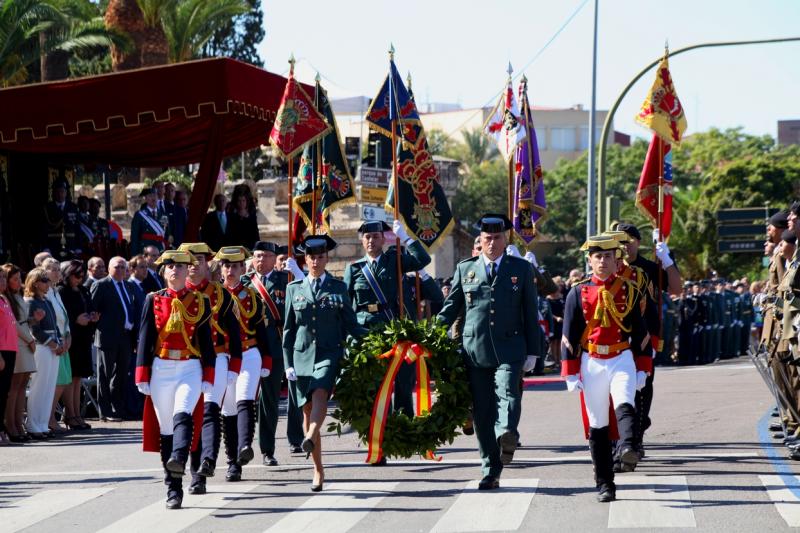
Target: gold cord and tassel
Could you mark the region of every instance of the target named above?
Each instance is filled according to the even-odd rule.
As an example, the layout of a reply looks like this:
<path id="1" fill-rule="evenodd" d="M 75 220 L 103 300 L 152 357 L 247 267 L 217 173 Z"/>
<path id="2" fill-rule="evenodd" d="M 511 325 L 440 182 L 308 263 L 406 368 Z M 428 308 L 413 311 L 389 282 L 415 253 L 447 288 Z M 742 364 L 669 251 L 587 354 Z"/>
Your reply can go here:
<path id="1" fill-rule="evenodd" d="M 629 332 L 631 328 L 626 328 L 623 324 L 623 320 L 632 309 L 635 294 L 633 290 L 627 290 L 625 307 L 622 311 L 618 310 L 617 305 L 612 294 L 604 288 L 598 290 L 598 299 L 593 318 L 599 321 L 601 327 L 610 327 L 612 321 L 617 324 L 622 331 Z"/>

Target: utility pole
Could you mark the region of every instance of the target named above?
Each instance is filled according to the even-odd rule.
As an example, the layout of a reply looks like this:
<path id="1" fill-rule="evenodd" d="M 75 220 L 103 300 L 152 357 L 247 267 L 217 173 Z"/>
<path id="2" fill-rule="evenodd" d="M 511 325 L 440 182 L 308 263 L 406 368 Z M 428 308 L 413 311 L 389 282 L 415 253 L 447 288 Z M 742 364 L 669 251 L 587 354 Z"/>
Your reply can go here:
<path id="1" fill-rule="evenodd" d="M 587 194 L 586 234 L 587 238 L 597 233 L 596 215 L 597 205 L 595 154 L 595 138 L 596 92 L 597 48 L 598 18 L 598 7 L 599 0 L 594 0 L 594 20 L 593 33 L 592 66 L 591 98 L 589 128 L 589 138 L 588 159 Z"/>

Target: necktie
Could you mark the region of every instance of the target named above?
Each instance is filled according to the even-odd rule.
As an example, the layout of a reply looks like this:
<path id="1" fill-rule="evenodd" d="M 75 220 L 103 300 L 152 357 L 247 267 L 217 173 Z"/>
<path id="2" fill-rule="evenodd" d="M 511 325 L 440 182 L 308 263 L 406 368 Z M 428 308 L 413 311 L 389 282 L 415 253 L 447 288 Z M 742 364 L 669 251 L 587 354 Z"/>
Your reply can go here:
<path id="1" fill-rule="evenodd" d="M 489 281 L 491 284 L 494 280 L 496 275 L 496 264 L 493 260 L 490 265 Z"/>
<path id="2" fill-rule="evenodd" d="M 265 287 L 266 287 L 268 278 L 269 277 L 265 274 L 266 275 L 262 275 L 262 282 Z"/>
<path id="3" fill-rule="evenodd" d="M 119 290 L 121 294 L 125 308 L 126 316 L 126 322 L 132 322 L 131 318 L 133 314 L 132 305 L 130 301 L 122 281 L 117 282 Z"/>
<path id="4" fill-rule="evenodd" d="M 313 289 L 314 296 L 316 299 L 320 290 L 321 283 L 321 279 L 319 278 L 315 278 L 314 280 Z"/>
<path id="5" fill-rule="evenodd" d="M 220 211 L 218 214 L 218 216 L 222 233 L 225 233 L 227 224 L 226 215 L 224 212 Z"/>
<path id="6" fill-rule="evenodd" d="M 375 274 L 377 273 L 377 260 L 372 260 L 370 263 L 370 268 L 374 275 Z"/>

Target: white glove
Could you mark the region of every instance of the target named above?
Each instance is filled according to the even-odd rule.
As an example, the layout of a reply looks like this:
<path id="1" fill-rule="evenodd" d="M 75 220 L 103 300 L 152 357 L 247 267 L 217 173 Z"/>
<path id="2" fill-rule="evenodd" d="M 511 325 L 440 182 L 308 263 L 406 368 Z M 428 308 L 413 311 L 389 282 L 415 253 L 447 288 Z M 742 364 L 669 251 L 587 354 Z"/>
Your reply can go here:
<path id="1" fill-rule="evenodd" d="M 660 234 L 658 229 L 653 229 L 653 239 L 655 243 L 655 252 L 664 269 L 668 268 L 674 264 L 674 262 L 669 254 L 670 250 L 665 242 L 660 242 L 659 239 Z"/>
<path id="2" fill-rule="evenodd" d="M 535 367 L 539 356 L 532 355 L 528 355 L 524 363 L 523 368 L 524 372 L 528 372 L 532 371 Z"/>
<path id="3" fill-rule="evenodd" d="M 213 389 L 213 384 L 209 382 L 205 381 L 203 381 L 201 385 L 201 390 L 203 394 L 208 394 L 212 393 Z"/>
<path id="4" fill-rule="evenodd" d="M 304 272 L 300 268 L 296 261 L 294 257 L 288 257 L 285 261 L 284 269 L 292 273 L 296 280 L 304 280 L 305 276 Z"/>
<path id="5" fill-rule="evenodd" d="M 136 384 L 137 388 L 141 394 L 148 396 L 151 394 L 151 390 L 149 382 L 142 382 Z"/>
<path id="6" fill-rule="evenodd" d="M 403 225 L 400 221 L 395 219 L 392 225 L 392 229 L 396 236 L 399 238 L 401 243 L 405 245 L 410 241 L 412 241 L 408 235 Z"/>
<path id="7" fill-rule="evenodd" d="M 230 384 L 234 384 L 238 378 L 238 374 L 236 372 L 228 371 L 227 374 L 227 383 Z"/>
<path id="8" fill-rule="evenodd" d="M 288 381 L 297 381 L 297 375 L 295 369 L 292 367 L 288 367 L 290 368 L 286 368 L 285 373 L 286 376 Z"/>
<path id="9" fill-rule="evenodd" d="M 565 377 L 565 381 L 567 388 L 569 392 L 581 391 L 584 387 L 583 384 L 578 375 L 570 375 Z"/>
<path id="10" fill-rule="evenodd" d="M 425 281 L 430 278 L 430 275 L 423 269 L 416 272 L 418 273 L 421 280 L 424 281 Z"/>
<path id="11" fill-rule="evenodd" d="M 640 390 L 645 386 L 647 378 L 648 377 L 646 372 L 642 371 L 637 371 L 636 378 L 637 379 L 636 386 L 636 391 Z"/>
<path id="12" fill-rule="evenodd" d="M 260 376 L 261 378 L 265 378 L 269 376 L 271 372 L 270 369 L 264 368 L 263 367 L 260 371 Z"/>
<path id="13" fill-rule="evenodd" d="M 538 262 L 536 257 L 534 253 L 530 251 L 529 251 L 525 254 L 524 259 L 525 259 L 529 262 L 535 267 L 538 268 Z"/>
<path id="14" fill-rule="evenodd" d="M 515 245 L 511 244 L 506 247 L 506 254 L 510 256 L 520 258 L 522 257 L 518 249 Z"/>

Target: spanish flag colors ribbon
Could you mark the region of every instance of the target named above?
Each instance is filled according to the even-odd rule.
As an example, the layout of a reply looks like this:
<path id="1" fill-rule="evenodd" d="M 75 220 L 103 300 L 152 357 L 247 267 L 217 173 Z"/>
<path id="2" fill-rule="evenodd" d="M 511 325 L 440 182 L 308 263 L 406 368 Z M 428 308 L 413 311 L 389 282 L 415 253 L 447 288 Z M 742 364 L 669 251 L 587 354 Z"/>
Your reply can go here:
<path id="1" fill-rule="evenodd" d="M 379 360 L 390 358 L 389 365 L 380 386 L 374 402 L 368 437 L 368 452 L 367 463 L 377 463 L 383 456 L 382 445 L 385 426 L 389 411 L 396 376 L 403 362 L 412 363 L 417 362 L 417 380 L 416 393 L 417 399 L 416 416 L 423 416 L 429 413 L 432 405 L 430 386 L 430 378 L 426 361 L 431 355 L 430 351 L 426 348 L 410 341 L 399 341 L 390 350 L 378 356 Z M 434 455 L 434 451 L 430 450 L 425 454 L 426 458 L 433 460 L 442 460 Z"/>

